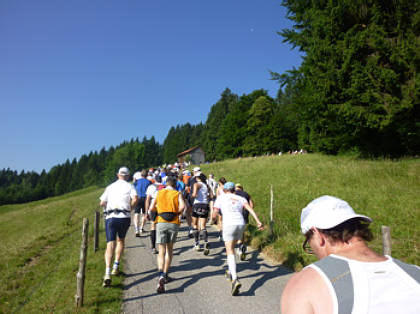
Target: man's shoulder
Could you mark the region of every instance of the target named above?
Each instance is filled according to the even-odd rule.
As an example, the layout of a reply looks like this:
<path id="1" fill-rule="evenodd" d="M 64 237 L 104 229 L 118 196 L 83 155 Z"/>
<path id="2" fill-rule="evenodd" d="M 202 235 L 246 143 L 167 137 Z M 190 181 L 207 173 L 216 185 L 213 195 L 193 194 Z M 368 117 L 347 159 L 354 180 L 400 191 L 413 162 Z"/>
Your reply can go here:
<path id="1" fill-rule="evenodd" d="M 291 288 L 306 289 L 310 289 L 315 286 L 319 285 L 319 284 L 322 280 L 320 276 L 316 270 L 311 267 L 305 267 L 304 269 L 299 272 L 295 273 L 290 279 L 287 284 L 291 286 Z"/>
<path id="2" fill-rule="evenodd" d="M 311 313 L 320 312 L 313 309 L 319 307 L 315 305 L 321 300 L 329 300 L 330 296 L 326 285 L 318 272 L 314 269 L 310 267 L 306 267 L 301 271 L 293 275 L 288 281 L 282 294 L 282 310 L 286 313 Z"/>

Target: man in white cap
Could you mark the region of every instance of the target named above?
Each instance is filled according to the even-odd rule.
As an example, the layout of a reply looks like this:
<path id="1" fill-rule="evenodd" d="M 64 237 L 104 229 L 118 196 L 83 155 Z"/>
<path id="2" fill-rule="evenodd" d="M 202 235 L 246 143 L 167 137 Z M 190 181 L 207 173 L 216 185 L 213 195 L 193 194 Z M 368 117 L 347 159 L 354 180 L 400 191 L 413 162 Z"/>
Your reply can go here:
<path id="1" fill-rule="evenodd" d="M 100 206 L 106 206 L 106 235 L 107 245 L 105 255 L 106 270 L 103 283 L 103 287 L 111 285 L 111 275 L 117 275 L 119 271 L 119 264 L 122 253 L 124 249 L 124 243 L 126 234 L 131 222 L 131 210 L 137 202 L 137 194 L 133 185 L 128 182 L 129 176 L 130 174 L 128 168 L 122 166 L 117 173 L 118 180 L 107 187 L 100 198 Z M 115 249 L 115 258 L 113 268 L 111 273 L 111 264 L 114 251 Z"/>
<path id="2" fill-rule="evenodd" d="M 420 270 L 418 266 L 406 264 L 389 256 L 380 255 L 368 247 L 366 243 L 373 238 L 368 224 L 373 220 L 366 216 L 356 214 L 347 202 L 333 196 L 321 196 L 310 203 L 302 210 L 301 219 L 301 229 L 306 238 L 303 247 L 306 253 L 314 253 L 320 260 L 306 267 L 291 278 L 284 289 L 281 301 L 281 310 L 282 314 L 298 313 L 302 314 L 309 313 L 419 313 L 420 305 Z"/>

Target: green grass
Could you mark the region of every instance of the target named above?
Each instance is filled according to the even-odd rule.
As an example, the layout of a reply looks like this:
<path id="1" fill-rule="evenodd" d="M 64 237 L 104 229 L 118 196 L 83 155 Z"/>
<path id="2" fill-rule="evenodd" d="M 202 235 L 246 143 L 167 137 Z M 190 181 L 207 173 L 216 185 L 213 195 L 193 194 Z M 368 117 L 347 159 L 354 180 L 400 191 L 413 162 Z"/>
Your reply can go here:
<path id="1" fill-rule="evenodd" d="M 397 161 L 387 160 L 362 160 L 348 156 L 327 156 L 315 154 L 293 156 L 289 155 L 234 159 L 202 166 L 204 173 L 214 172 L 216 179 L 223 176 L 229 181 L 240 182 L 253 198 L 256 211 L 263 222 L 268 226 L 270 207 L 270 188 L 272 184 L 274 195 L 274 236 L 269 235 L 268 228 L 262 232 L 256 231 L 253 226 L 249 226 L 247 234 L 250 243 L 266 252 L 269 256 L 296 270 L 298 270 L 316 259 L 302 252 L 301 245 L 304 239 L 300 232 L 300 212 L 310 201 L 319 196 L 327 194 L 339 197 L 347 201 L 359 213 L 365 214 L 373 218 L 372 229 L 376 239 L 369 245 L 378 252 L 382 251 L 381 233 L 380 229 L 383 224 L 391 227 L 392 247 L 392 255 L 409 263 L 420 264 L 420 229 L 418 225 L 420 218 L 420 159 L 405 159 Z"/>
<path id="2" fill-rule="evenodd" d="M 89 237 L 86 272 L 84 307 L 79 312 L 97 313 L 110 312 L 114 313 L 120 311 L 122 286 L 122 277 L 117 277 L 113 282 L 113 287 L 107 290 L 101 287 L 104 270 L 104 257 L 105 239 L 102 220 L 100 232 L 100 248 L 95 254 L 93 248 L 93 223 L 94 211 L 98 209 L 98 198 L 103 189 L 90 188 L 62 196 L 25 204 L 0 206 L 0 249 L 2 253 L 0 292 L 0 313 L 24 313 L 57 312 L 64 313 L 75 312 L 76 274 L 78 270 L 81 240 L 82 221 L 84 217 L 89 218 Z"/>

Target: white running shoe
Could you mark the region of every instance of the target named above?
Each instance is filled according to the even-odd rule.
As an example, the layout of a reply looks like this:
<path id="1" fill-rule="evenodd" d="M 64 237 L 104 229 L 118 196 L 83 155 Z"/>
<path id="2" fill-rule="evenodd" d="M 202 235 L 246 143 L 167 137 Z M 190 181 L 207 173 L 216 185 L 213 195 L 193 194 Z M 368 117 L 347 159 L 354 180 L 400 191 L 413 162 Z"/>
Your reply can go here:
<path id="1" fill-rule="evenodd" d="M 103 287 L 107 287 L 111 285 L 111 280 L 112 282 L 111 275 L 109 274 L 105 274 L 104 278 L 103 279 Z"/>

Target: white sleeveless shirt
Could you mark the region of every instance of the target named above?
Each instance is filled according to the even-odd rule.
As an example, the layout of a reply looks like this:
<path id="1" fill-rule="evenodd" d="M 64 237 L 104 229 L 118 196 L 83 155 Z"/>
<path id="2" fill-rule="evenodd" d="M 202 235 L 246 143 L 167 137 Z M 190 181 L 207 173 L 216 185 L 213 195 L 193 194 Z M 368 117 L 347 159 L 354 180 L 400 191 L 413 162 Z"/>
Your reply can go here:
<path id="1" fill-rule="evenodd" d="M 207 204 L 209 203 L 208 196 L 208 188 L 206 184 L 202 182 L 199 183 L 201 183 L 201 187 L 198 189 L 196 197 L 194 200 L 194 204 L 200 203 L 201 204 Z"/>
<path id="2" fill-rule="evenodd" d="M 393 260 L 390 256 L 386 256 L 387 260 L 382 262 L 363 262 L 354 260 L 331 254 L 327 258 L 334 263 L 335 259 L 338 263 L 347 264 L 350 275 L 346 280 L 350 282 L 350 286 L 348 285 L 344 288 L 333 287 L 335 281 L 339 281 L 347 275 L 348 271 L 340 275 L 334 274 L 336 277 L 331 280 L 325 272 L 319 267 L 316 264 L 322 260 L 308 266 L 317 271 L 320 275 L 328 287 L 331 293 L 333 301 L 333 313 L 365 313 L 374 314 L 395 313 L 420 314 L 420 284 L 418 281 L 420 277 L 420 269 L 418 266 L 405 264 L 406 267 L 410 267 L 411 275 L 398 265 L 404 266 L 402 262 L 398 260 Z M 341 289 L 341 294 L 349 295 L 353 293 L 353 303 L 351 312 L 339 310 L 344 308 L 339 305 L 341 297 L 335 293 Z"/>

